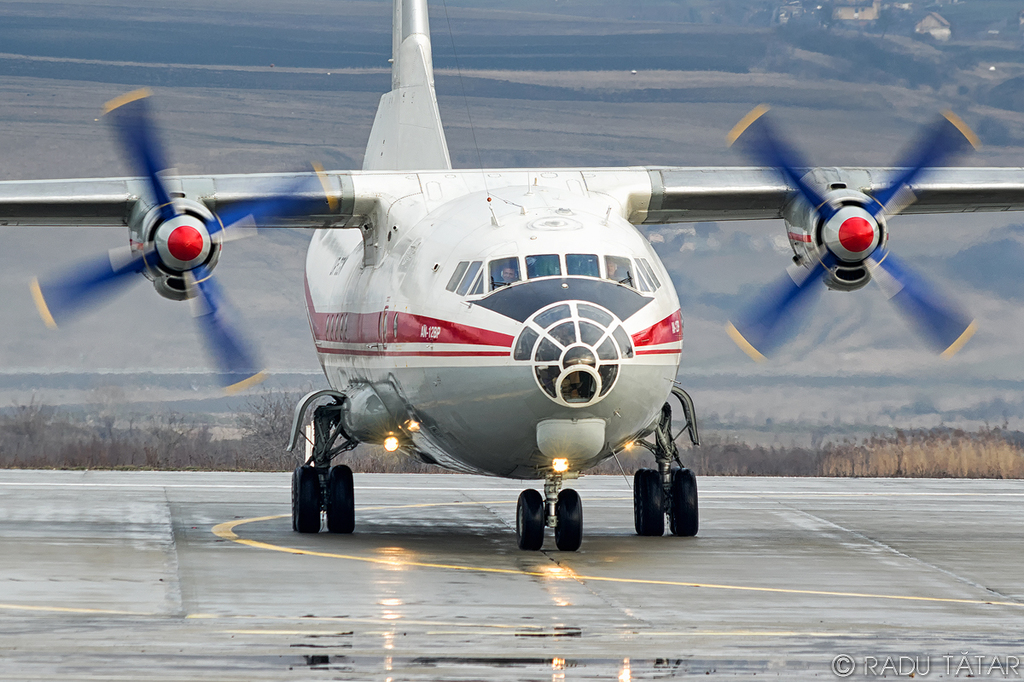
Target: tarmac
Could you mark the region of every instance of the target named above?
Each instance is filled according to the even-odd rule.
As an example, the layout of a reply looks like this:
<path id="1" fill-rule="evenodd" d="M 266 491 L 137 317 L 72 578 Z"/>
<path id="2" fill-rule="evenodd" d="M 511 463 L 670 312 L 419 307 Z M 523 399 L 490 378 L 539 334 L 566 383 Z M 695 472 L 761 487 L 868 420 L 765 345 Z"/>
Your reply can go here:
<path id="1" fill-rule="evenodd" d="M 291 531 L 289 474 L 0 470 L 0 680 L 125 680 L 548 680 L 717 678 L 833 679 L 853 666 L 851 678 L 907 676 L 945 678 L 973 677 L 1024 678 L 1024 481 L 737 478 L 700 478 L 701 532 L 694 538 L 635 536 L 629 485 L 622 477 L 591 476 L 572 483 L 584 500 L 584 541 L 579 553 L 558 552 L 549 533 L 542 552 L 522 552 L 515 547 L 515 501 L 524 483 L 463 475 L 356 475 L 357 526 L 354 535 L 301 535 Z"/>

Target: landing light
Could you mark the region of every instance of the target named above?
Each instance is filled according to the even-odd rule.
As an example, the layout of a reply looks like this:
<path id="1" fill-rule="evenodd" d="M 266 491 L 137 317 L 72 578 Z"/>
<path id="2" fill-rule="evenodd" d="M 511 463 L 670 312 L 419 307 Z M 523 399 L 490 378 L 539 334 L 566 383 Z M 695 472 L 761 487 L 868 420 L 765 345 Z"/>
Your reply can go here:
<path id="1" fill-rule="evenodd" d="M 399 445 L 399 440 L 394 436 L 390 436 L 385 439 L 384 444 L 384 449 L 388 452 L 394 452 L 398 449 Z"/>
<path id="2" fill-rule="evenodd" d="M 568 459 L 564 458 L 556 458 L 552 460 L 552 469 L 557 473 L 563 473 L 568 471 L 569 465 Z"/>
<path id="3" fill-rule="evenodd" d="M 406 429 L 410 432 L 418 432 L 420 429 L 420 425 L 417 421 L 413 420 L 409 420 L 406 424 Z"/>

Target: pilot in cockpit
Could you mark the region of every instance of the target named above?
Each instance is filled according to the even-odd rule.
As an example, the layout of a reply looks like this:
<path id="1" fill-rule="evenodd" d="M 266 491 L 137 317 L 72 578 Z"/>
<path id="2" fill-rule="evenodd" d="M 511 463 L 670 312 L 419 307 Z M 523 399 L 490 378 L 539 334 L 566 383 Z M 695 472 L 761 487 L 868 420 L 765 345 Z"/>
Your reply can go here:
<path id="1" fill-rule="evenodd" d="M 634 286 L 629 260 L 625 258 L 609 256 L 606 259 L 606 265 L 607 279 L 632 287 Z"/>
<path id="2" fill-rule="evenodd" d="M 490 264 L 490 269 L 491 289 L 494 290 L 498 288 L 507 286 L 520 280 L 518 259 L 514 258 L 494 260 Z"/>

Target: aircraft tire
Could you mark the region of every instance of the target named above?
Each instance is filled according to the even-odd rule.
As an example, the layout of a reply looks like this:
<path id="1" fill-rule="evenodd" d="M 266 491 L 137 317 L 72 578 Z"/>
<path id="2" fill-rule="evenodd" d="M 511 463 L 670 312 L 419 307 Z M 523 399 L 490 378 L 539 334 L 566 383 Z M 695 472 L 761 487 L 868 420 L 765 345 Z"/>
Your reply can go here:
<path id="1" fill-rule="evenodd" d="M 559 493 L 556 505 L 556 513 L 557 523 L 554 534 L 557 548 L 562 551 L 577 551 L 581 545 L 583 524 L 583 514 L 582 503 L 579 495 L 574 489 L 564 489 Z"/>
<path id="2" fill-rule="evenodd" d="M 643 468 L 635 471 L 633 488 L 634 498 L 634 517 L 636 533 L 641 536 L 662 536 L 664 532 L 664 491 L 662 485 L 661 476 L 657 470 Z"/>
<path id="3" fill-rule="evenodd" d="M 351 469 L 345 465 L 339 465 L 331 468 L 328 476 L 326 508 L 328 532 L 348 534 L 353 532 L 355 524 L 353 475 Z"/>
<path id="4" fill-rule="evenodd" d="M 527 489 L 522 492 L 518 498 L 516 520 L 517 543 L 519 548 L 523 550 L 534 551 L 540 550 L 543 544 L 545 527 L 544 508 L 544 501 L 539 492 L 533 489 Z"/>
<path id="5" fill-rule="evenodd" d="M 669 517 L 671 533 L 676 536 L 691 537 L 697 535 L 699 523 L 697 482 L 694 474 L 690 469 L 683 468 L 674 470 L 672 475 L 671 496 Z"/>
<path id="6" fill-rule="evenodd" d="M 293 530 L 302 533 L 318 533 L 320 529 L 321 497 L 319 475 L 313 466 L 299 466 L 293 471 L 292 482 L 292 512 Z"/>

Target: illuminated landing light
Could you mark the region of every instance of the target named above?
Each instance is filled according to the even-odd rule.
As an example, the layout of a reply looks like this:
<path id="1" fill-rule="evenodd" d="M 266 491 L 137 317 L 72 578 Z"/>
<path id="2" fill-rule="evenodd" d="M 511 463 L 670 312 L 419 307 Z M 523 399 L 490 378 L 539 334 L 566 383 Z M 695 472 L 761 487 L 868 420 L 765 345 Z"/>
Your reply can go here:
<path id="1" fill-rule="evenodd" d="M 635 446 L 635 442 L 631 441 L 625 444 L 625 449 L 628 450 L 632 450 Z"/>
<path id="2" fill-rule="evenodd" d="M 390 436 L 385 439 L 383 446 L 387 452 L 395 452 L 399 447 L 399 440 L 394 436 Z"/>
<path id="3" fill-rule="evenodd" d="M 569 470 L 569 464 L 568 459 L 564 458 L 556 458 L 552 460 L 552 469 L 557 473 L 563 473 Z"/>
<path id="4" fill-rule="evenodd" d="M 414 420 L 409 420 L 406 424 L 406 429 L 410 432 L 416 433 L 420 430 L 420 423 Z"/>

